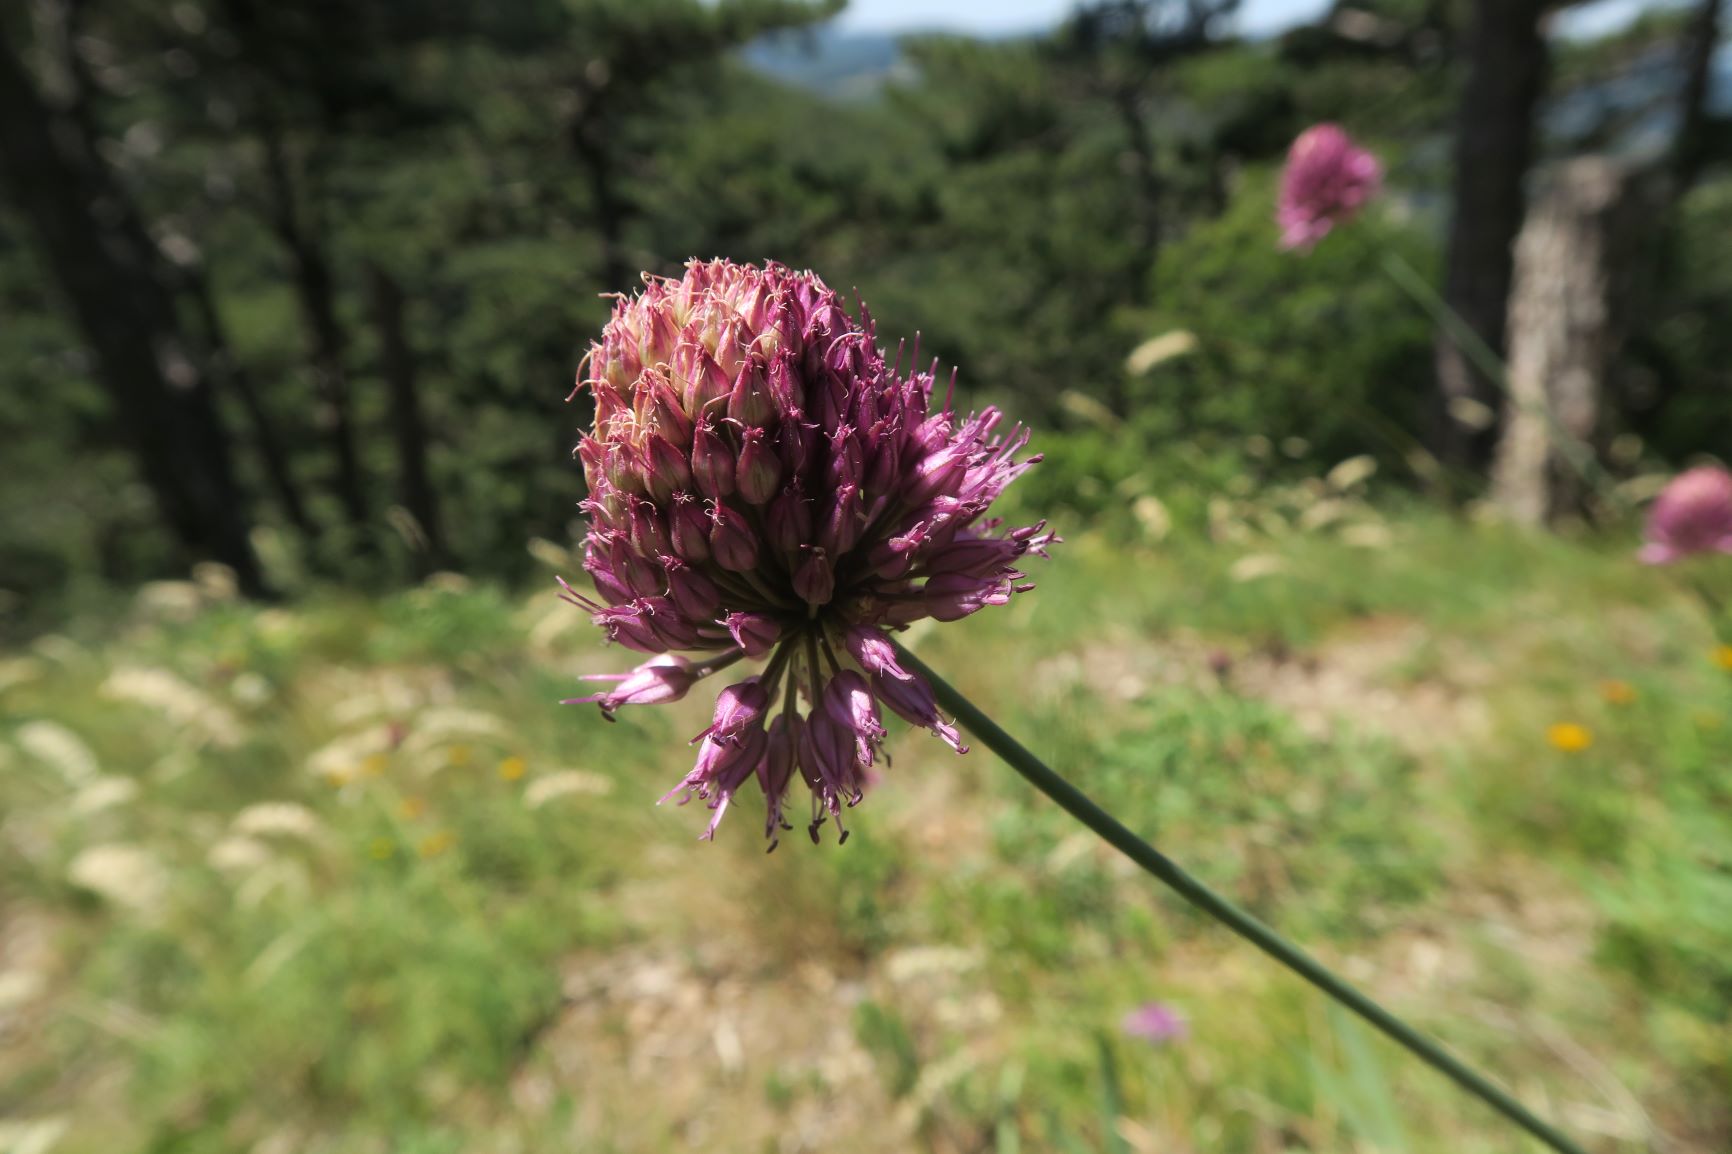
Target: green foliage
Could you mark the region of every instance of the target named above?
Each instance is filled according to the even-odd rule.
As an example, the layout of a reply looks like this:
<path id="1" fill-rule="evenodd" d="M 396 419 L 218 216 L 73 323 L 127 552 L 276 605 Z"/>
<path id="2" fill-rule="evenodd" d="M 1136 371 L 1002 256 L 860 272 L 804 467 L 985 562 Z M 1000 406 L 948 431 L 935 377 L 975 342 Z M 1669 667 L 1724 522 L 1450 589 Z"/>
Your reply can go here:
<path id="1" fill-rule="evenodd" d="M 1732 304 L 1732 241 L 1732 183 L 1721 179 L 1697 187 L 1685 200 L 1662 249 L 1654 275 L 1668 290 L 1644 315 L 1645 324 L 1632 341 L 1638 364 L 1627 385 L 1634 426 L 1658 456 L 1678 460 L 1700 452 L 1722 453 L 1732 436 L 1732 378 L 1726 366 L 1732 363 L 1732 342 L 1719 319 Z"/>
<path id="2" fill-rule="evenodd" d="M 1283 253 L 1275 245 L 1272 183 L 1263 178 L 1248 180 L 1225 216 L 1199 228 L 1164 252 L 1155 275 L 1155 308 L 1144 327 L 1151 336 L 1176 329 L 1196 336 L 1197 351 L 1161 365 L 1130 386 L 1135 426 L 1154 445 L 1172 442 L 1221 447 L 1255 434 L 1276 442 L 1297 438 L 1308 446 L 1299 459 L 1325 466 L 1363 452 L 1397 464 L 1416 443 L 1430 379 L 1430 325 L 1381 267 L 1392 252 L 1425 265 L 1425 237 L 1375 213 L 1329 235 L 1308 254 Z"/>

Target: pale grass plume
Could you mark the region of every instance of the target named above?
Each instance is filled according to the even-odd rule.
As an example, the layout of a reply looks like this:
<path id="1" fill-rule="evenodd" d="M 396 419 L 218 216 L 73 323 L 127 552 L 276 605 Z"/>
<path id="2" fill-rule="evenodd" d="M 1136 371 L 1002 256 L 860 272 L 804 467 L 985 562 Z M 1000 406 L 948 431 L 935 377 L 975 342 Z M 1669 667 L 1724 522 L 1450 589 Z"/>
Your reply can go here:
<path id="1" fill-rule="evenodd" d="M 1325 528 L 1343 519 L 1351 510 L 1349 503 L 1337 498 L 1325 498 L 1310 505 L 1303 510 L 1297 520 L 1298 528 L 1306 532 L 1315 532 Z"/>
<path id="2" fill-rule="evenodd" d="M 1165 362 L 1187 355 L 1199 347 L 1195 334 L 1185 330 L 1173 330 L 1144 341 L 1127 357 L 1125 369 L 1133 376 L 1143 376 Z"/>
<path id="3" fill-rule="evenodd" d="M 76 787 L 87 784 L 99 774 L 99 765 L 96 755 L 78 735 L 61 723 L 49 720 L 37 720 L 22 724 L 15 736 L 16 745 L 27 754 L 57 771 L 67 784 Z"/>
<path id="4" fill-rule="evenodd" d="M 567 548 L 545 538 L 536 537 L 531 539 L 526 546 L 528 552 L 535 560 L 554 572 L 568 571 L 574 567 L 574 554 Z"/>
<path id="5" fill-rule="evenodd" d="M 43 672 L 41 660 L 29 657 L 18 657 L 0 661 L 0 695 L 13 688 L 39 679 Z"/>
<path id="6" fill-rule="evenodd" d="M 164 581 L 149 582 L 139 587 L 133 602 L 135 613 L 149 620 L 182 623 L 195 619 L 205 606 L 205 597 L 199 586 L 191 581 Z"/>
<path id="7" fill-rule="evenodd" d="M 111 843 L 87 848 L 79 853 L 69 865 L 67 876 L 71 883 L 100 897 L 112 905 L 143 913 L 157 910 L 167 892 L 169 880 L 167 872 L 156 856 L 142 847 L 121 843 Z"/>
<path id="8" fill-rule="evenodd" d="M 238 835 L 249 837 L 284 837 L 314 842 L 324 834 L 324 827 L 313 811 L 297 803 L 277 801 L 258 803 L 241 810 L 232 821 L 231 828 Z"/>
<path id="9" fill-rule="evenodd" d="M 605 796 L 613 791 L 613 780 L 601 775 L 581 770 L 563 770 L 538 777 L 525 788 L 523 795 L 524 804 L 531 809 L 538 809 L 558 799 L 573 796 Z"/>
<path id="10" fill-rule="evenodd" d="M 133 779 L 109 775 L 98 775 L 76 792 L 69 807 L 73 813 L 81 817 L 88 816 L 125 805 L 136 799 L 140 791 L 137 783 Z"/>
<path id="11" fill-rule="evenodd" d="M 228 566 L 215 561 L 203 561 L 195 564 L 192 569 L 193 584 L 207 601 L 214 603 L 233 602 L 239 598 L 239 586 L 234 570 Z"/>
<path id="12" fill-rule="evenodd" d="M 70 1128 L 70 1120 L 61 1114 L 42 1118 L 9 1120 L 0 1121 L 0 1150 L 10 1154 L 51 1154 Z"/>
<path id="13" fill-rule="evenodd" d="M 1352 547 L 1373 550 L 1387 549 L 1395 543 L 1395 534 L 1388 525 L 1375 521 L 1364 521 L 1345 526 L 1337 536 L 1342 542 Z"/>
<path id="14" fill-rule="evenodd" d="M 236 676 L 230 683 L 229 690 L 231 697 L 242 705 L 251 707 L 261 705 L 270 700 L 274 692 L 269 681 L 258 673 L 247 671 Z"/>
<path id="15" fill-rule="evenodd" d="M 428 774 L 443 768 L 450 762 L 444 758 L 427 760 L 425 755 L 458 744 L 490 743 L 507 745 L 513 736 L 512 730 L 502 718 L 482 710 L 452 707 L 440 707 L 423 710 L 412 719 L 409 732 L 402 741 L 402 751 L 419 762 Z"/>
<path id="16" fill-rule="evenodd" d="M 274 856 L 259 866 L 239 876 L 233 895 L 235 906 L 244 909 L 255 908 L 278 896 L 287 904 L 299 904 L 310 900 L 312 888 L 307 869 L 300 861 L 279 856 Z"/>
<path id="17" fill-rule="evenodd" d="M 1290 569 L 1286 559 L 1278 555 L 1266 554 L 1252 554 L 1242 557 L 1229 568 L 1228 575 L 1231 580 L 1241 583 L 1249 582 L 1286 573 Z"/>
<path id="18" fill-rule="evenodd" d="M 214 843 L 206 855 L 206 863 L 213 869 L 226 874 L 245 874 L 261 868 L 273 859 L 274 853 L 270 845 L 251 837 L 230 835 Z"/>
<path id="19" fill-rule="evenodd" d="M 360 731 L 343 734 L 313 752 L 306 760 L 305 769 L 311 774 L 333 780 L 345 780 L 359 775 L 364 765 L 372 758 L 383 756 L 393 747 L 394 732 L 389 725 L 375 725 Z"/>
<path id="20" fill-rule="evenodd" d="M 231 710 L 167 669 L 155 667 L 124 667 L 116 669 L 105 681 L 99 691 L 106 699 L 136 704 L 155 710 L 175 724 L 197 732 L 212 744 L 222 748 L 236 748 L 244 739 L 244 729 Z"/>
<path id="21" fill-rule="evenodd" d="M 525 603 L 519 613 L 519 619 L 525 635 L 529 651 L 539 655 L 547 655 L 556 649 L 561 641 L 582 629 L 587 623 L 573 617 L 564 601 L 554 591 L 532 595 Z"/>
<path id="22" fill-rule="evenodd" d="M 0 971 L 0 1015 L 17 1011 L 37 1001 L 48 991 L 48 977 L 39 970 L 19 968 Z M 0 1139 L 0 1149 L 5 1149 L 3 1139 Z"/>
<path id="23" fill-rule="evenodd" d="M 1135 499 L 1131 507 L 1132 513 L 1148 540 L 1159 543 L 1168 536 L 1172 528 L 1172 517 L 1165 504 L 1157 497 L 1151 494 L 1146 494 Z"/>
<path id="24" fill-rule="evenodd" d="M 382 718 L 401 717 L 423 706 L 427 695 L 421 687 L 402 675 L 384 672 L 361 675 L 346 671 L 342 675 L 328 677 L 327 686 L 331 700 L 326 712 L 331 721 L 340 728 Z"/>
<path id="25" fill-rule="evenodd" d="M 1375 475 L 1378 467 L 1376 459 L 1368 455 L 1363 454 L 1343 460 L 1330 469 L 1325 477 L 1326 485 L 1338 492 L 1346 492 L 1359 486 Z"/>

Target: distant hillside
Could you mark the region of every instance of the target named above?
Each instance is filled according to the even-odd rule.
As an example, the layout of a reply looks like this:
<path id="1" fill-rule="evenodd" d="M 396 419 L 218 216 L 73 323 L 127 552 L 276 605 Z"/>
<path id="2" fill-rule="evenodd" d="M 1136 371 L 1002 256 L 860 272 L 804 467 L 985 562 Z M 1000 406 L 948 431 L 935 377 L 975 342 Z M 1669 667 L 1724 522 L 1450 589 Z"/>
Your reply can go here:
<path id="1" fill-rule="evenodd" d="M 808 31 L 775 34 L 762 39 L 742 50 L 742 58 L 751 66 L 786 83 L 834 97 L 857 97 L 870 95 L 895 73 L 901 62 L 898 42 L 905 33 L 846 32 L 829 25 Z"/>

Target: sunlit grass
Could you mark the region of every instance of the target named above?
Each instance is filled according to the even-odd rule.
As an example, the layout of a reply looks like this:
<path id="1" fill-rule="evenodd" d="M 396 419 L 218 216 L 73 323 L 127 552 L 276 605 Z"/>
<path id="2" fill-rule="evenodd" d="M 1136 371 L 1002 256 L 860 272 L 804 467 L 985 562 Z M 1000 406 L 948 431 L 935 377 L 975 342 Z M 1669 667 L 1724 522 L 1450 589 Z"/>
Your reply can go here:
<path id="1" fill-rule="evenodd" d="M 826 1150 L 1054 1150 L 1509 1149 L 1509 1136 L 1426 1071 L 1336 1018 L 1295 981 L 1146 884 L 980 752 L 959 759 L 921 734 L 901 734 L 843 849 L 790 841 L 766 858 L 750 806 L 730 814 L 717 846 L 697 845 L 702 814 L 652 804 L 681 774 L 704 703 L 602 717 L 556 704 L 578 675 L 621 665 L 563 605 L 446 580 L 375 603 L 324 594 L 292 608 L 248 608 L 184 588 L 147 591 L 105 634 L 45 637 L 0 664 L 0 1114 L 65 1127 L 58 1150 L 658 1150 L 681 1144 L 754 1151 L 810 1131 Z M 1704 620 L 1616 547 L 1533 539 L 1419 513 L 1384 523 L 1383 536 L 1264 526 L 1222 541 L 1083 531 L 1032 572 L 1043 587 L 1011 609 L 911 637 L 924 656 L 1138 830 L 1569 1124 L 1634 1150 L 1660 1129 L 1691 1150 L 1725 1140 L 1732 970 L 1732 731 L 1725 726 L 1732 690 Z M 1126 1009 L 1154 998 L 1181 1009 L 1190 1037 L 1156 1049 L 1117 1033 Z"/>

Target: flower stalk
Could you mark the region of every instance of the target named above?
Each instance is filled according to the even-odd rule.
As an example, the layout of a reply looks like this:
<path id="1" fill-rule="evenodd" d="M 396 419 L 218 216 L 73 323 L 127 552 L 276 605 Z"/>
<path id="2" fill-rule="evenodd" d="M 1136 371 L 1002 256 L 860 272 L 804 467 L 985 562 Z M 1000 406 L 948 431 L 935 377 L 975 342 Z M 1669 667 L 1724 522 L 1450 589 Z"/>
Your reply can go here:
<path id="1" fill-rule="evenodd" d="M 898 663 L 929 683 L 938 705 L 1036 788 L 1152 876 L 1385 1034 L 1469 1093 L 1560 1154 L 1585 1154 L 1575 1142 L 1528 1110 L 1516 1099 L 1331 971 L 1311 955 L 1209 887 L 1143 840 L 1025 747 L 922 661 L 894 641 Z"/>

